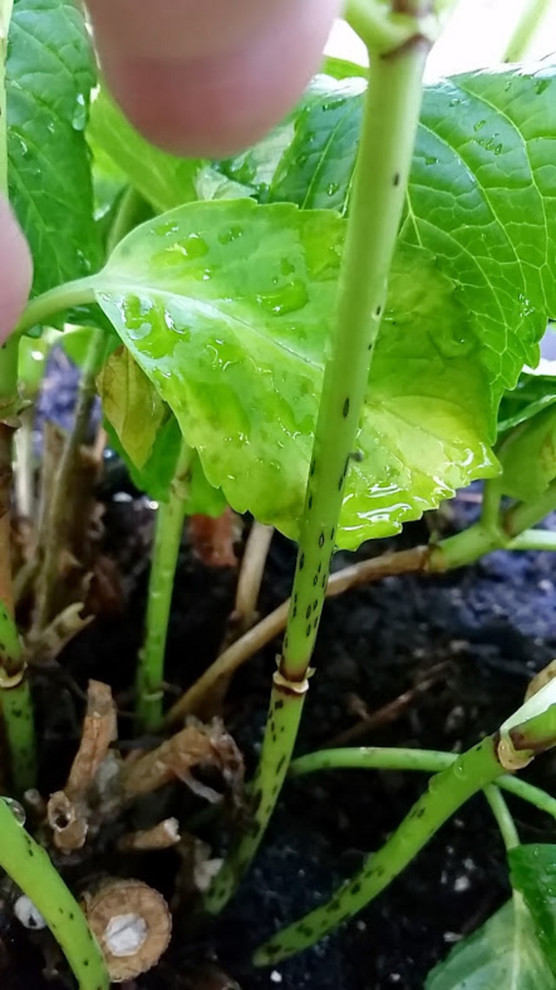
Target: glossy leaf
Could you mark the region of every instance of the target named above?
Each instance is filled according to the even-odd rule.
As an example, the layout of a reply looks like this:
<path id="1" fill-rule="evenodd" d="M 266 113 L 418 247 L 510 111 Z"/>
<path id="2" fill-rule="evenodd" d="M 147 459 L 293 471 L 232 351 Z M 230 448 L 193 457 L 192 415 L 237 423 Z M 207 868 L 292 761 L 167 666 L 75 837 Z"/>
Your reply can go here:
<path id="1" fill-rule="evenodd" d="M 250 200 L 190 204 L 136 230 L 123 241 L 97 279 L 97 299 L 124 342 L 177 417 L 188 444 L 197 449 L 209 483 L 222 489 L 231 506 L 239 512 L 249 511 L 295 538 L 302 508 L 327 342 L 333 318 L 338 270 L 346 223 L 332 212 L 303 212 L 290 205 L 258 206 Z M 359 454 L 350 467 L 337 545 L 352 548 L 368 537 L 396 532 L 405 520 L 415 518 L 473 478 L 496 470 L 487 446 L 489 399 L 480 353 L 450 281 L 440 274 L 428 254 L 415 247 L 402 247 L 394 263 L 384 329 L 378 345 L 357 445 Z"/>
<path id="2" fill-rule="evenodd" d="M 205 162 L 199 159 L 186 159 L 174 156 L 157 148 L 136 131 L 103 87 L 92 104 L 88 132 L 93 149 L 102 164 L 107 156 L 116 168 L 127 177 L 128 182 L 138 190 L 157 212 L 163 212 L 174 207 L 198 198 L 194 182 L 196 176 Z"/>
<path id="3" fill-rule="evenodd" d="M 556 404 L 548 407 L 513 430 L 504 440 L 498 453 L 503 470 L 501 485 L 503 493 L 520 500 L 528 501 L 539 497 L 556 477 Z"/>
<path id="4" fill-rule="evenodd" d="M 425 990 L 492 990 L 506 988 L 514 990 L 554 990 L 556 982 L 548 967 L 536 937 L 532 919 L 520 898 L 514 898 L 493 915 L 478 931 L 455 946 L 446 959 L 434 968 L 426 980 Z"/>
<path id="5" fill-rule="evenodd" d="M 39 292 L 97 269 L 101 260 L 99 239 L 93 216 L 93 198 L 89 155 L 84 136 L 90 91 L 95 81 L 94 61 L 82 14 L 78 7 L 67 0 L 15 0 L 10 28 L 7 64 L 8 137 L 10 197 L 31 246 L 34 260 L 34 292 Z"/>
<path id="6" fill-rule="evenodd" d="M 534 365 L 547 316 L 556 313 L 556 181 L 556 67 L 543 62 L 537 70 L 504 68 L 499 71 L 469 73 L 426 86 L 400 239 L 430 249 L 442 270 L 458 285 L 458 294 L 484 351 L 484 360 L 498 400 L 504 388 L 513 388 L 524 364 Z M 295 113 L 260 145 L 219 165 L 226 175 L 250 186 L 260 202 L 291 201 L 305 208 L 347 209 L 361 119 L 365 80 L 318 77 Z"/>
<path id="7" fill-rule="evenodd" d="M 522 894 L 535 924 L 538 938 L 552 972 L 556 974 L 556 844 L 532 844 L 519 846 L 511 851 L 510 860 L 512 883 Z"/>

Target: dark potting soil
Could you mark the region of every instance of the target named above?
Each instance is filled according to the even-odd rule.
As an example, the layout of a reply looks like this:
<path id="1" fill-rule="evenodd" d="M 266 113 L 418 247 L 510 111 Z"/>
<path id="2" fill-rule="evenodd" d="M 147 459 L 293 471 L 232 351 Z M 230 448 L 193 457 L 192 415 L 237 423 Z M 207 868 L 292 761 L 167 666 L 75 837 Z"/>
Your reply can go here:
<path id="1" fill-rule="evenodd" d="M 321 773 L 287 784 L 260 854 L 234 901 L 219 919 L 194 931 L 178 911 L 171 947 L 156 970 L 138 979 L 135 986 L 152 990 L 226 990 L 226 983 L 200 979 L 204 964 L 213 961 L 245 990 L 420 990 L 431 967 L 460 939 L 478 927 L 507 897 L 509 890 L 502 843 L 484 800 L 478 795 L 447 823 L 408 869 L 359 917 L 309 951 L 271 969 L 255 971 L 249 965 L 250 952 L 278 928 L 313 908 L 360 865 L 364 854 L 379 847 L 421 794 L 426 782 L 422 774 L 345 770 Z M 553 555 L 495 553 L 477 565 L 442 578 L 397 576 L 328 601 L 316 646 L 315 667 L 296 752 L 303 753 L 322 746 L 356 722 L 353 698 L 374 710 L 412 687 L 432 669 L 442 666 L 434 684 L 414 698 L 393 723 L 359 738 L 362 743 L 462 751 L 492 730 L 521 702 L 529 678 L 556 655 L 556 599 Z M 116 480 L 104 483 L 106 550 L 120 566 L 126 607 L 122 615 L 97 621 L 64 651 L 61 674 L 40 676 L 35 685 L 41 726 L 41 787 L 44 793 L 63 785 L 78 739 L 83 706 L 73 684 L 84 690 L 89 676 L 109 681 L 125 709 L 141 634 L 145 600 L 152 512 L 146 500 L 124 489 L 116 467 Z M 194 557 L 185 534 L 178 568 L 167 652 L 168 681 L 185 686 L 215 657 L 234 594 L 234 574 L 202 566 Z M 237 674 L 226 708 L 226 722 L 252 769 L 261 739 L 271 674 L 279 644 L 275 641 Z M 66 984 L 41 978 L 42 954 L 25 931 L 1 911 L 0 984 L 8 990 L 57 989 Z M 261 595 L 261 613 L 266 614 L 288 595 L 294 559 L 293 546 L 279 536 L 273 540 Z M 556 841 L 556 825 L 545 816 L 509 796 L 522 841 Z M 176 865 L 174 854 L 155 853 L 137 863 L 135 873 L 171 896 Z M 427 536 L 424 523 L 408 527 L 402 538 L 362 548 L 358 556 L 422 542 Z M 556 756 L 547 755 L 525 776 L 553 791 Z M 455 504 L 453 526 L 463 526 L 474 506 L 464 498 Z M 219 839 L 213 821 L 198 828 L 203 839 Z M 131 722 L 121 717 L 120 737 L 131 738 Z M 67 879 L 79 889 L 85 879 L 71 869 Z M 334 567 L 343 566 L 349 557 L 340 554 Z"/>

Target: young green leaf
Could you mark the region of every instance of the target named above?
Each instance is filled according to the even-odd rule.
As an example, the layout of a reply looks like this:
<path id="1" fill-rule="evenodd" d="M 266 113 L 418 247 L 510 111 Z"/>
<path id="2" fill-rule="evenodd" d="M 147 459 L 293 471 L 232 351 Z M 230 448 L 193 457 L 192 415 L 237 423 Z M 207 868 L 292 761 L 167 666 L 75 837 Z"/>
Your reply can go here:
<path id="1" fill-rule="evenodd" d="M 490 918 L 479 930 L 452 949 L 446 960 L 437 965 L 430 973 L 425 984 L 425 990 L 493 990 L 498 987 L 516 990 L 554 990 L 556 982 L 548 966 L 538 943 L 530 914 L 520 898 L 514 897 Z"/>
<path id="2" fill-rule="evenodd" d="M 500 482 L 502 492 L 519 500 L 528 501 L 539 497 L 556 477 L 556 405 L 550 404 L 549 406 L 510 432 L 503 442 L 498 453 L 503 472 Z"/>
<path id="3" fill-rule="evenodd" d="M 549 844 L 519 845 L 509 853 L 512 884 L 523 896 L 534 922 L 538 938 L 552 972 L 556 974 L 556 846 Z"/>
<path id="4" fill-rule="evenodd" d="M 233 509 L 247 511 L 295 538 L 302 509 L 327 340 L 334 311 L 338 269 L 346 223 L 332 212 L 303 212 L 290 205 L 258 206 L 250 200 L 189 204 L 135 230 L 122 242 L 95 281 L 97 299 L 129 350 L 175 413 L 188 444 L 197 449 L 209 483 L 222 488 Z M 430 256 L 419 248 L 406 246 L 399 249 L 391 277 L 385 332 L 379 339 L 356 449 L 350 463 L 338 545 L 352 548 L 368 537 L 397 532 L 405 520 L 415 518 L 472 478 L 492 473 L 496 467 L 487 447 L 489 398 L 481 355 L 450 281 L 440 274 Z"/>
<path id="5" fill-rule="evenodd" d="M 7 67 L 8 142 L 10 197 L 31 246 L 34 262 L 34 293 L 97 269 L 101 259 L 99 238 L 93 217 L 93 198 L 89 155 L 84 134 L 87 118 L 90 91 L 95 81 L 94 60 L 82 13 L 77 6 L 64 0 L 15 0 L 10 28 Z"/>
<path id="6" fill-rule="evenodd" d="M 103 87 L 92 104 L 87 134 L 95 156 L 99 156 L 101 163 L 106 155 L 158 213 L 198 198 L 195 186 L 195 178 L 206 161 L 199 159 L 187 159 L 176 157 L 157 148 L 140 135 L 129 122 Z"/>

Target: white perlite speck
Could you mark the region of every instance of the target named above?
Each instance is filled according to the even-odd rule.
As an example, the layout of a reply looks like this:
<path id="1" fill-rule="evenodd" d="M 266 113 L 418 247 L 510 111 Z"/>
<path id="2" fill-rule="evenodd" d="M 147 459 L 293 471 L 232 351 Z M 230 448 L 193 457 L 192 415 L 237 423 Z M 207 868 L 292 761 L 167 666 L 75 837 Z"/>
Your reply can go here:
<path id="1" fill-rule="evenodd" d="M 148 931 L 145 919 L 136 913 L 131 913 L 114 916 L 107 925 L 104 935 L 104 940 L 111 953 L 117 957 L 133 956 L 137 953 L 146 940 Z"/>

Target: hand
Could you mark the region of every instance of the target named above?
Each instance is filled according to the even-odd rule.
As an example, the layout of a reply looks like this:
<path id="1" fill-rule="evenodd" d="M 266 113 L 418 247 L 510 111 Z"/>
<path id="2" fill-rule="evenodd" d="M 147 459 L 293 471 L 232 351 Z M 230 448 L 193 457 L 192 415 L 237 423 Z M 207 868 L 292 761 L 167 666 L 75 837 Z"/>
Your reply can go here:
<path id="1" fill-rule="evenodd" d="M 156 0 L 89 0 L 101 63 L 111 90 L 132 122 L 151 140 L 174 153 L 220 157 L 256 142 L 281 119 L 298 98 L 317 69 L 330 28 L 341 7 L 341 0 Z"/>
<path id="2" fill-rule="evenodd" d="M 214 157 L 228 154 L 261 138 L 287 111 L 302 92 L 318 65 L 330 27 L 340 7 L 340 0 L 156 0 L 88 0 L 102 69 L 114 94 L 131 121 L 151 141 L 178 154 Z M 4 340 L 16 324 L 26 302 L 32 280 L 32 263 L 26 241 L 6 202 L 0 196 L 0 341 Z"/>

